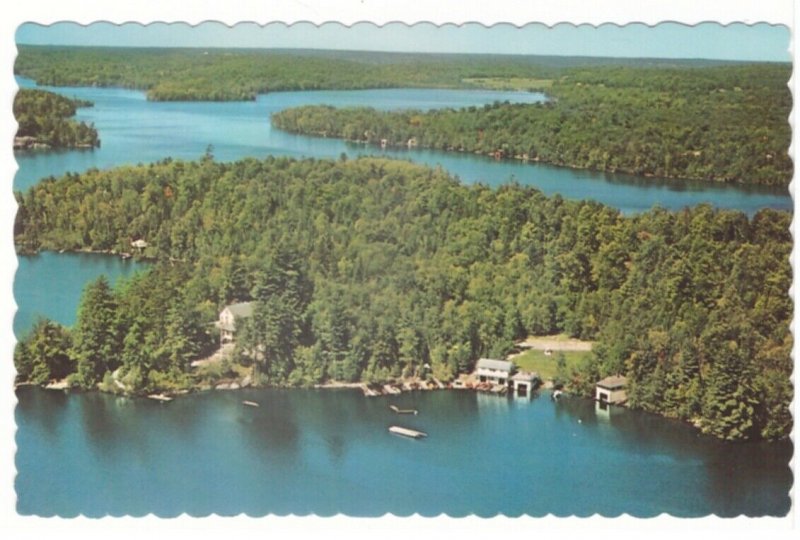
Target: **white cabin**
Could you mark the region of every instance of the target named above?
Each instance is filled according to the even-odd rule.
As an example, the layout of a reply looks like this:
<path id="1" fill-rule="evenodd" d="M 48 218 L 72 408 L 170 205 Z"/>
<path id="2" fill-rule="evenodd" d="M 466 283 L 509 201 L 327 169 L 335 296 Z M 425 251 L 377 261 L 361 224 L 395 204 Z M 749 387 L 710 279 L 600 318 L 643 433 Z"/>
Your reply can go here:
<path id="1" fill-rule="evenodd" d="M 220 339 L 221 343 L 230 342 L 234 340 L 236 329 L 236 325 L 237 321 L 252 316 L 253 312 L 253 302 L 243 302 L 226 306 L 220 313 L 216 326 L 220 329 Z"/>

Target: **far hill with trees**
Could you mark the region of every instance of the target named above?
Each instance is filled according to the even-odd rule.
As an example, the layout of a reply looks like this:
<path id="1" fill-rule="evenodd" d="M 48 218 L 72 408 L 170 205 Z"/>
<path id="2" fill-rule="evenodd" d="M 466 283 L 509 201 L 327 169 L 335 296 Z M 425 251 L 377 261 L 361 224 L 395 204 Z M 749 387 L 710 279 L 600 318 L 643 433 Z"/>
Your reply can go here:
<path id="1" fill-rule="evenodd" d="M 254 100 L 259 93 L 328 89 L 341 90 L 408 87 L 425 88 L 502 89 L 545 92 L 550 99 L 546 104 L 498 104 L 489 107 L 429 112 L 382 113 L 367 109 L 337 111 L 320 106 L 282 112 L 273 118 L 275 125 L 288 131 L 361 141 L 406 146 L 411 139 L 423 147 L 531 160 L 572 167 L 643 175 L 788 187 L 794 169 L 787 153 L 792 135 L 788 120 L 793 101 L 788 86 L 792 66 L 787 63 L 744 63 L 704 60 L 545 57 L 510 55 L 377 53 L 372 52 L 293 50 L 149 49 L 20 46 L 14 72 L 51 86 L 114 86 L 145 90 L 148 99 L 163 101 L 213 101 Z"/>

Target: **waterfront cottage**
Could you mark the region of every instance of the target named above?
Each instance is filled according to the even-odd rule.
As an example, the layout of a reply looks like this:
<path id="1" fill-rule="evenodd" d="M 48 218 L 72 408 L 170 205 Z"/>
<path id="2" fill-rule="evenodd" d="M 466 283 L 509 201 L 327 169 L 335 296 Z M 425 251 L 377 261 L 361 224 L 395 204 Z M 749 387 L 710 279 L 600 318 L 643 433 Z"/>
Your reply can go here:
<path id="1" fill-rule="evenodd" d="M 515 368 L 513 362 L 501 360 L 487 359 L 483 358 L 478 360 L 476 365 L 475 376 L 481 382 L 488 382 L 503 385 L 508 382 Z"/>
<path id="2" fill-rule="evenodd" d="M 242 302 L 226 306 L 220 313 L 219 318 L 216 324 L 220 331 L 220 343 L 232 342 L 234 339 L 237 321 L 250 317 L 253 313 L 253 302 Z"/>
<path id="3" fill-rule="evenodd" d="M 603 379 L 596 384 L 596 400 L 602 404 L 619 404 L 624 403 L 627 399 L 626 390 L 627 382 L 627 378 L 623 376 L 611 376 Z"/>

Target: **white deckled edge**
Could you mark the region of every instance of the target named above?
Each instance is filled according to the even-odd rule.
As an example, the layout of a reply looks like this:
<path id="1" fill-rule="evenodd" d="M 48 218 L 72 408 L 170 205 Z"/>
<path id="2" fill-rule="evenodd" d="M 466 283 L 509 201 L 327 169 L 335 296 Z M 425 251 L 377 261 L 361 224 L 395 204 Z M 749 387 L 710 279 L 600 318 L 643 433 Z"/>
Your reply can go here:
<path id="1" fill-rule="evenodd" d="M 489 520 L 474 518 L 405 519 L 388 516 L 378 520 L 299 518 L 272 518 L 265 520 L 210 518 L 200 521 L 185 517 L 169 520 L 123 518 L 99 521 L 82 518 L 75 520 L 28 518 L 17 516 L 14 506 L 14 446 L 13 343 L 12 325 L 14 310 L 12 286 L 16 263 L 11 235 L 15 206 L 10 186 L 16 169 L 11 145 L 16 127 L 10 108 L 15 87 L 12 72 L 15 54 L 14 35 L 18 25 L 29 20 L 47 24 L 68 19 L 86 24 L 98 20 L 121 22 L 184 21 L 194 25 L 210 19 L 232 24 L 241 21 L 323 22 L 338 21 L 349 25 L 363 20 L 377 23 L 430 21 L 437 24 L 479 21 L 487 25 L 504 22 L 520 25 L 533 21 L 551 25 L 564 22 L 597 24 L 639 22 L 652 25 L 666 20 L 692 24 L 708 21 L 783 24 L 791 28 L 799 28 L 793 0 L 728 0 L 721 2 L 690 0 L 651 1 L 637 0 L 590 2 L 579 0 L 439 0 L 431 2 L 372 0 L 239 0 L 232 2 L 189 0 L 141 0 L 134 2 L 114 2 L 107 0 L 38 0 L 29 2 L 6 2 L 0 22 L 0 71 L 4 104 L 0 117 L 0 147 L 4 187 L 0 193 L 0 325 L 0 523 L 8 538 L 38 538 L 56 534 L 61 538 L 138 538 L 158 530 L 158 536 L 210 538 L 242 533 L 278 538 L 306 531 L 336 538 L 408 538 L 409 534 L 424 533 L 425 537 L 459 534 L 466 538 L 495 538 L 506 532 L 548 536 L 561 534 L 552 530 L 554 521 L 566 536 L 591 534 L 597 528 L 619 528 L 617 538 L 640 538 L 642 529 L 647 529 L 648 538 L 675 538 L 675 529 L 725 531 L 726 538 L 751 538 L 754 530 L 769 530 L 770 538 L 791 538 L 794 519 L 724 520 L 713 518 L 684 522 L 666 517 L 640 522 L 630 519 L 605 521 L 596 519 L 545 520 L 500 518 Z M 798 269 L 798 249 L 792 250 L 793 269 Z M 791 227 L 796 239 L 799 226 L 796 217 Z M 797 43 L 792 39 L 792 58 Z M 793 407 L 797 418 L 797 398 Z M 798 77 L 792 78 L 793 90 Z M 795 360 L 799 348 L 795 342 Z M 795 196 L 795 182 L 790 191 Z M 800 313 L 796 302 L 794 314 Z"/>

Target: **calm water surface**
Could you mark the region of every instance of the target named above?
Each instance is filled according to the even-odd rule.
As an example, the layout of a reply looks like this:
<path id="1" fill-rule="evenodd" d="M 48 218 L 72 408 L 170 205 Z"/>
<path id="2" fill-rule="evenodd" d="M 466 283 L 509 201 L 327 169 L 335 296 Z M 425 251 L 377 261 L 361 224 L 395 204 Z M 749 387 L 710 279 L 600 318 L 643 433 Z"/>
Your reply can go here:
<path id="1" fill-rule="evenodd" d="M 195 394 L 163 405 L 146 399 L 127 399 L 98 394 L 74 394 L 27 388 L 18 390 L 16 484 L 20 514 L 73 516 L 81 513 L 91 516 L 154 513 L 159 516 L 223 514 L 298 514 L 378 516 L 388 512 L 401 515 L 469 515 L 615 515 L 653 516 L 664 512 L 676 516 L 786 515 L 789 506 L 791 444 L 728 445 L 700 435 L 689 427 L 647 415 L 621 410 L 609 417 L 598 416 L 592 402 L 572 397 L 554 404 L 546 394 L 533 400 L 482 395 L 467 391 L 413 393 L 391 398 L 366 398 L 354 391 L 256 390 Z M 412 440 L 389 434 L 387 428 L 395 423 L 428 432 L 426 440 Z M 419 416 L 397 416 L 388 409 L 389 404 L 419 408 Z M 259 409 L 241 405 L 244 399 L 260 402 Z"/>
<path id="2" fill-rule="evenodd" d="M 386 110 L 391 109 L 461 107 L 507 100 L 514 102 L 537 102 L 545 99 L 540 93 L 414 89 L 391 89 L 352 91 L 278 92 L 259 96 L 255 102 L 149 102 L 142 92 L 120 89 L 94 88 L 48 88 L 59 93 L 93 101 L 95 107 L 79 109 L 76 118 L 96 124 L 102 144 L 100 149 L 80 151 L 15 153 L 20 168 L 14 180 L 14 189 L 23 190 L 47 176 L 82 171 L 92 167 L 103 169 L 123 164 L 148 163 L 165 158 L 198 159 L 211 144 L 216 159 L 230 161 L 249 156 L 286 155 L 295 157 L 336 158 L 343 152 L 349 155 L 387 155 L 433 166 L 441 166 L 467 183 L 480 182 L 494 186 L 511 181 L 536 187 L 547 194 L 559 193 L 567 199 L 594 199 L 628 213 L 643 211 L 657 205 L 672 209 L 703 203 L 741 210 L 751 214 L 763 207 L 791 209 L 792 203 L 787 188 L 746 187 L 638 177 L 620 174 L 607 174 L 513 161 L 498 161 L 480 156 L 424 150 L 387 150 L 345 143 L 339 140 L 294 135 L 272 128 L 269 117 L 273 112 L 306 104 L 328 104 L 336 106 L 364 105 Z M 29 79 L 17 78 L 19 85 L 26 88 L 34 85 Z"/>

